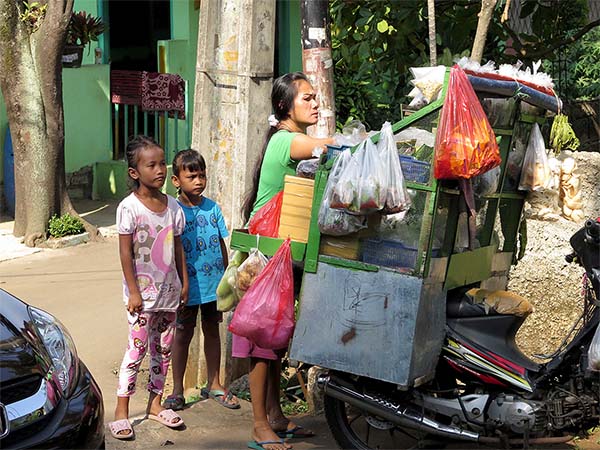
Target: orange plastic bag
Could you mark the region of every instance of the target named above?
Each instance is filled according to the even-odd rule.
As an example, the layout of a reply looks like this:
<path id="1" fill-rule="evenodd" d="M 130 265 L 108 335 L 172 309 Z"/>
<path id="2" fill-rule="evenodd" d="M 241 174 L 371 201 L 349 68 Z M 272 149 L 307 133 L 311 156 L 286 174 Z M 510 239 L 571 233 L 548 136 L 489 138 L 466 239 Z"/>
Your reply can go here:
<path id="1" fill-rule="evenodd" d="M 236 309 L 228 328 L 234 334 L 245 337 L 260 347 L 268 349 L 281 349 L 287 347 L 292 336 L 295 324 L 294 317 L 294 290 L 290 240 L 286 239 L 243 297 Z"/>
<path id="2" fill-rule="evenodd" d="M 283 191 L 281 191 L 270 199 L 265 205 L 261 207 L 249 221 L 248 228 L 250 234 L 258 235 L 268 237 L 278 237 L 278 231 L 279 227 L 283 196 Z"/>
<path id="3" fill-rule="evenodd" d="M 499 165 L 501 161 L 499 149 L 495 135 L 482 107 L 465 73 L 459 66 L 455 65 L 451 70 L 448 87 L 448 91 L 440 117 L 440 121 L 436 137 L 434 167 L 434 176 L 438 179 L 454 179 L 461 178 L 468 179 L 485 172 Z"/>

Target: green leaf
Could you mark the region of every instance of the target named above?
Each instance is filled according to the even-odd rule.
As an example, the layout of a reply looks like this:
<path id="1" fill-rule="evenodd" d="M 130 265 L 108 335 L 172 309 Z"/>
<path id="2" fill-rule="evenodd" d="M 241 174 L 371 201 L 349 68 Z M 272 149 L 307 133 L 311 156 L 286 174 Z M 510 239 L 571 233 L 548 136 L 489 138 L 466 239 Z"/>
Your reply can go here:
<path id="1" fill-rule="evenodd" d="M 387 21 L 385 20 L 381 20 L 381 21 L 377 23 L 377 29 L 380 33 L 384 33 L 387 32 L 389 27 Z"/>

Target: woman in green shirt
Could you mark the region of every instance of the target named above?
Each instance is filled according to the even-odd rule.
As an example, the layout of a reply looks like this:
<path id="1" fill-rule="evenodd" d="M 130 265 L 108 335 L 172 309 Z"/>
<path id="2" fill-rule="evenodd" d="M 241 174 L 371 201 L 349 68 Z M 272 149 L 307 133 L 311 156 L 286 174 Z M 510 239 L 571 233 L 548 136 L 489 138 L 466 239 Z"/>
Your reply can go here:
<path id="1" fill-rule="evenodd" d="M 271 96 L 273 115 L 269 117 L 270 128 L 254 173 L 252 190 L 245 200 L 242 211 L 245 222 L 276 194 L 283 189 L 285 174 L 295 175 L 298 162 L 312 157 L 313 151 L 317 146 L 326 150 L 325 144 L 333 143 L 333 138 L 318 139 L 306 135 L 306 129 L 318 121 L 318 103 L 315 92 L 304 73 L 298 72 L 283 75 L 274 81 Z M 251 362 L 249 380 L 254 418 L 253 441 L 248 444 L 249 448 L 275 450 L 283 450 L 291 448 L 282 438 L 309 437 L 312 433 L 295 424 L 284 416 L 279 401 L 279 393 L 281 366 L 281 360 L 287 349 L 273 350 L 260 348 L 245 338 L 233 334 L 232 353 L 234 357 L 249 358 Z"/>

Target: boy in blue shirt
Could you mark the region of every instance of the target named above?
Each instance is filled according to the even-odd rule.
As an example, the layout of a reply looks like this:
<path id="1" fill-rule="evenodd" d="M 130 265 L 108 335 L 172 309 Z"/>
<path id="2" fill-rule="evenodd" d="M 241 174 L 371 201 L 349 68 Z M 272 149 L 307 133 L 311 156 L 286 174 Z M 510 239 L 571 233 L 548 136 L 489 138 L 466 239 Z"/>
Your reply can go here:
<path id="1" fill-rule="evenodd" d="M 179 192 L 178 201 L 185 215 L 185 227 L 181 238 L 186 260 L 189 283 L 188 303 L 179 309 L 177 315 L 177 326 L 172 347 L 173 392 L 164 402 L 165 407 L 175 410 L 182 409 L 186 403 L 183 394 L 183 380 L 190 346 L 199 311 L 201 316 L 208 385 L 202 393 L 228 408 L 235 409 L 240 407 L 238 399 L 221 385 L 219 378 L 221 351 L 219 325 L 222 321 L 222 313 L 216 309 L 216 288 L 228 264 L 227 250 L 223 239 L 227 237 L 228 233 L 220 207 L 213 201 L 202 195 L 206 187 L 206 166 L 204 158 L 195 150 L 189 149 L 180 151 L 175 155 L 172 166 L 173 173 L 172 182 Z"/>

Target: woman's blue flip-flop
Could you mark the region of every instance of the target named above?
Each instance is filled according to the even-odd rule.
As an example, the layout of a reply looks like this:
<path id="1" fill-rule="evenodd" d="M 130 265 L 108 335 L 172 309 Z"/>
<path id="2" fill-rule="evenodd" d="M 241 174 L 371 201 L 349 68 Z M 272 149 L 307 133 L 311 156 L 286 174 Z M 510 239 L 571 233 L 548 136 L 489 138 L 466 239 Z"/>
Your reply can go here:
<path id="1" fill-rule="evenodd" d="M 279 437 L 283 439 L 302 438 L 308 438 L 316 435 L 314 433 L 307 430 L 303 427 L 298 425 L 293 428 L 283 431 L 276 431 L 276 433 Z"/>
<path id="2" fill-rule="evenodd" d="M 266 441 L 256 442 L 258 441 L 248 441 L 247 446 L 249 448 L 255 450 L 265 450 L 264 446 L 267 445 L 278 444 L 283 445 L 284 443 L 283 439 L 276 441 L 272 440 Z"/>

